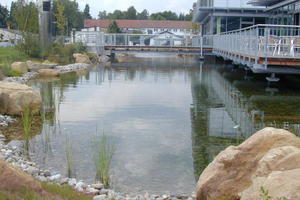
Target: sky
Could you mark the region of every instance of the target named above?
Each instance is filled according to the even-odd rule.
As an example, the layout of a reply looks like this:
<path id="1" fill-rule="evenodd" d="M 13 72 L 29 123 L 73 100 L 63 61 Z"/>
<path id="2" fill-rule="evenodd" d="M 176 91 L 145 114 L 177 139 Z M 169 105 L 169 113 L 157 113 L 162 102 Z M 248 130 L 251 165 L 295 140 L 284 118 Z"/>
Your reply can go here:
<path id="1" fill-rule="evenodd" d="M 133 5 L 139 12 L 146 8 L 150 13 L 162 11 L 166 10 L 170 10 L 177 13 L 183 12 L 184 13 L 188 13 L 188 12 L 192 7 L 194 0 L 77 0 L 81 9 L 83 10 L 83 9 L 87 3 L 90 5 L 90 12 L 93 17 L 97 17 L 99 11 L 105 10 L 109 12 L 110 12 L 116 9 L 122 10 L 126 10 L 129 6 Z M 0 4 L 9 7 L 12 1 L 13 0 L 0 0 Z"/>

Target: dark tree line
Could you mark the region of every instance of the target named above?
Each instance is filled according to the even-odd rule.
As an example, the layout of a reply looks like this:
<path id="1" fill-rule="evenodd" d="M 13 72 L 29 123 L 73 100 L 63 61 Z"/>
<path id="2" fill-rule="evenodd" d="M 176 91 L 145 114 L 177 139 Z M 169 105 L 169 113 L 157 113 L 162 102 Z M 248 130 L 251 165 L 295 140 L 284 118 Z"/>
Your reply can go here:
<path id="1" fill-rule="evenodd" d="M 16 0 L 11 2 L 10 10 L 0 4 L 0 28 L 5 28 L 9 27 L 12 29 L 31 32 L 38 33 L 38 5 L 31 1 L 20 0 Z M 84 25 L 84 19 L 91 19 L 90 8 L 88 3 L 83 11 L 81 11 L 77 2 L 73 0 L 53 0 L 53 22 L 52 26 L 55 33 L 57 33 L 62 30 L 61 34 L 66 34 L 74 28 L 80 30 Z"/>
<path id="2" fill-rule="evenodd" d="M 143 11 L 139 12 L 133 7 L 135 6 L 130 6 L 126 11 L 116 10 L 110 13 L 108 13 L 105 11 L 100 11 L 98 15 L 98 19 L 109 19 L 113 20 L 118 19 L 123 19 L 142 20 L 172 20 L 187 21 L 191 21 L 192 19 L 192 10 L 187 14 L 181 13 L 178 15 L 177 13 L 170 11 L 166 11 L 149 14 L 148 10 L 144 9 Z"/>

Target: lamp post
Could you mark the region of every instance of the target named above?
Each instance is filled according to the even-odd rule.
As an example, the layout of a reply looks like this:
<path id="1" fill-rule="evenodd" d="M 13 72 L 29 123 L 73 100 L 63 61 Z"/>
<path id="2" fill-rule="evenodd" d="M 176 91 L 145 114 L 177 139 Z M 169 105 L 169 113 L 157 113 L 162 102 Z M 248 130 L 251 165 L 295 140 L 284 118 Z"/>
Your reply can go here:
<path id="1" fill-rule="evenodd" d="M 39 29 L 40 43 L 42 48 L 48 47 L 47 46 L 52 39 L 52 25 L 51 21 L 52 15 L 52 5 L 51 0 L 40 0 L 39 3 Z"/>

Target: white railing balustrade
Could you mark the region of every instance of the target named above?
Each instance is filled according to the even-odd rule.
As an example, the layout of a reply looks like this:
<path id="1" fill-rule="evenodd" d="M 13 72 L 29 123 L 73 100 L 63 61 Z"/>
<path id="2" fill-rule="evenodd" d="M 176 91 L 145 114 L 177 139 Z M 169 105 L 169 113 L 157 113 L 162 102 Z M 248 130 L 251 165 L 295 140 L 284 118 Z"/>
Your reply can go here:
<path id="1" fill-rule="evenodd" d="M 254 58 L 294 58 L 300 56 L 300 26 L 278 25 L 256 25 L 250 27 L 220 34 L 214 35 L 213 40 L 213 51 L 219 51 L 228 52 L 232 54 L 244 56 L 248 56 Z"/>
<path id="2" fill-rule="evenodd" d="M 75 37 L 75 42 L 81 42 L 89 46 L 116 46 L 123 47 L 130 46 L 130 47 L 134 46 L 141 47 L 139 46 L 148 47 L 146 46 L 153 47 L 200 47 L 203 45 L 208 44 L 212 45 L 212 37 L 208 38 L 208 37 L 203 38 L 197 35 L 184 35 L 162 34 L 157 34 L 153 35 L 147 34 L 106 34 L 99 32 L 76 32 Z"/>

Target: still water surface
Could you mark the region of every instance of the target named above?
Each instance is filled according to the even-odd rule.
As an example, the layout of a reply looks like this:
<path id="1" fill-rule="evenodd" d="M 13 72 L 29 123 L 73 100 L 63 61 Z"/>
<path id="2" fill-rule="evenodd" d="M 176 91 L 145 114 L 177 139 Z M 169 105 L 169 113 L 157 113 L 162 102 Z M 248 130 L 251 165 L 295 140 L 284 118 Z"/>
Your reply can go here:
<path id="1" fill-rule="evenodd" d="M 122 62 L 114 63 L 109 67 L 98 66 L 89 72 L 66 74 L 61 79 L 37 81 L 32 83 L 34 87 L 39 88 L 43 97 L 44 107 L 54 112 L 47 115 L 40 134 L 32 139 L 31 144 L 33 155 L 33 160 L 45 168 L 49 168 L 65 175 L 67 170 L 66 153 L 66 138 L 69 137 L 72 144 L 73 160 L 77 178 L 91 183 L 95 182 L 96 173 L 93 156 L 95 155 L 94 140 L 103 132 L 110 137 L 115 145 L 115 152 L 112 165 L 112 174 L 113 186 L 118 192 L 141 193 L 147 192 L 156 194 L 169 193 L 184 193 L 189 194 L 193 191 L 200 173 L 214 157 L 218 153 L 231 144 L 237 144 L 260 128 L 267 126 L 275 126 L 288 129 L 299 134 L 300 114 L 300 91 L 291 78 L 288 85 L 284 80 L 279 84 L 269 87 L 263 76 L 247 75 L 244 71 L 210 61 L 199 63 L 196 59 L 175 57 L 157 58 L 131 58 Z"/>

